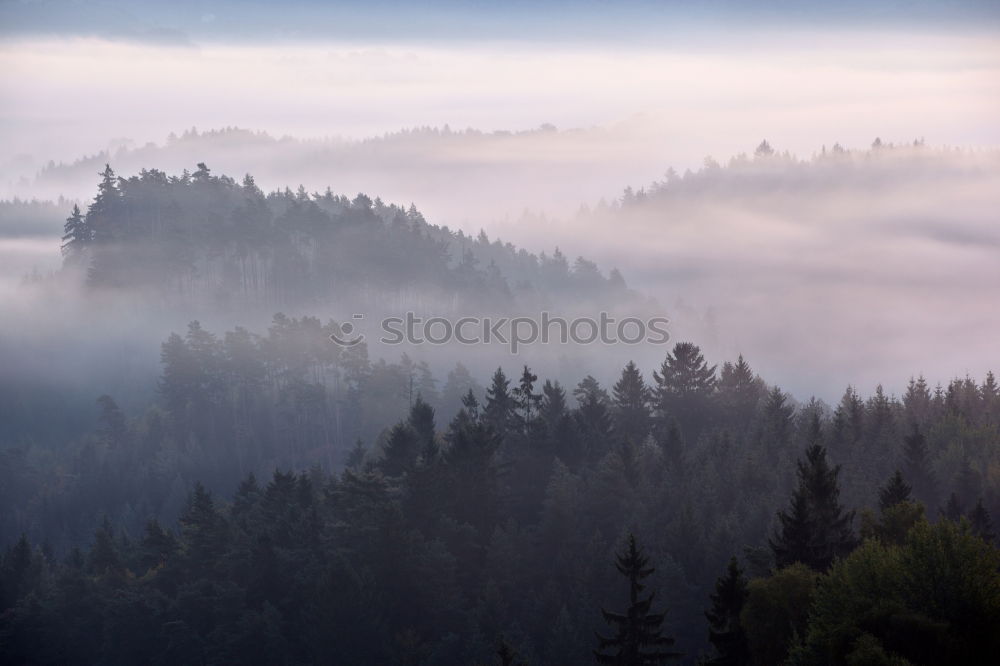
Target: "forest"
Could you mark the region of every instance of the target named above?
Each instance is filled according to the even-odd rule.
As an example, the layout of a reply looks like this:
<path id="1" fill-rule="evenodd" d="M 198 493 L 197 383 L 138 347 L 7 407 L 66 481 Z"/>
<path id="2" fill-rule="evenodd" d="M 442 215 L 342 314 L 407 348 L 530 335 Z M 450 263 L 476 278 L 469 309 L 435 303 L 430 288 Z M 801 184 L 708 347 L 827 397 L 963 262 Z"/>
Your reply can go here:
<path id="1" fill-rule="evenodd" d="M 48 385 L 10 374 L 0 385 L 0 662 L 23 664 L 584 664 L 909 664 L 986 663 L 1000 646 L 1000 555 L 993 518 L 1000 513 L 1000 385 L 992 372 L 933 385 L 917 373 L 899 398 L 877 385 L 868 396 L 849 385 L 836 404 L 798 398 L 761 376 L 744 356 L 715 361 L 694 341 L 674 340 L 651 365 L 648 350 L 605 380 L 587 371 L 587 356 L 569 357 L 558 376 L 538 376 L 524 357 L 505 355 L 492 373 L 480 371 L 485 357 L 454 348 L 434 358 L 364 342 L 347 347 L 333 342 L 345 304 L 391 309 L 417 305 L 442 312 L 520 312 L 557 303 L 568 310 L 650 305 L 622 276 L 580 256 L 572 265 L 560 251 L 535 255 L 508 243 L 429 224 L 418 211 L 369 198 L 286 190 L 264 194 L 249 175 L 240 184 L 201 165 L 174 177 L 153 169 L 123 178 L 106 165 L 87 211 L 64 200 L 63 270 L 23 282 L 22 289 L 62 290 L 116 323 L 129 311 L 209 312 L 219 328 L 196 320 L 158 334 L 159 363 L 153 375 L 112 354 L 97 361 L 132 379 L 120 393 L 95 392 L 90 384 Z M 636 192 L 594 215 L 626 214 L 701 186 L 799 168 L 763 143 L 755 158 Z M 5 210 L 16 221 L 19 209 L 43 219 L 53 205 L 12 201 Z M 77 415 L 66 397 L 83 395 L 90 415 Z M 279 310 L 263 328 L 252 313 Z"/>
<path id="2" fill-rule="evenodd" d="M 158 291 L 162 295 L 176 294 L 187 303 L 206 293 L 215 307 L 292 305 L 332 301 L 349 297 L 369 306 L 392 300 L 422 305 L 437 304 L 466 312 L 543 304 L 570 293 L 587 293 L 594 301 L 615 302 L 632 298 L 618 270 L 604 277 L 594 263 L 580 257 L 571 267 L 563 253 L 534 255 L 481 233 L 475 238 L 427 223 L 412 203 L 407 209 L 359 194 L 352 199 L 330 191 L 309 194 L 304 187 L 264 194 L 249 174 L 239 183 L 227 176 L 214 176 L 203 162 L 194 171 L 175 176 L 153 169 L 128 178 L 120 177 L 106 164 L 94 199 L 84 215 L 76 205 L 66 222 L 63 249 L 67 265 L 83 267 L 90 286 Z"/>
<path id="3" fill-rule="evenodd" d="M 4 551 L 0 571 L 0 659 L 6 663 L 221 663 L 576 664 L 582 663 L 841 664 L 986 663 L 1000 646 L 1000 554 L 991 517 L 1000 513 L 1000 389 L 992 373 L 932 388 L 919 376 L 899 400 L 878 389 L 865 399 L 850 387 L 832 411 L 819 401 L 801 402 L 760 378 L 744 358 L 711 366 L 697 345 L 680 341 L 651 372 L 629 363 L 610 387 L 587 375 L 571 388 L 537 377 L 528 366 L 501 368 L 480 383 L 459 363 L 441 384 L 425 363 L 368 359 L 366 346 L 341 350 L 326 338 L 332 322 L 278 315 L 264 336 L 236 328 L 217 336 L 196 323 L 163 341 L 156 402 L 142 414 L 127 417 L 109 394 L 95 398 L 96 429 L 63 448 L 7 447 L 1 458 Z"/>
<path id="4" fill-rule="evenodd" d="M 1000 653 L 1000 377 L 1000 4 L 995 0 L 707 0 L 508 2 L 309 0 L 25 0 L 0 3 L 0 666 L 937 666 L 997 664 Z"/>

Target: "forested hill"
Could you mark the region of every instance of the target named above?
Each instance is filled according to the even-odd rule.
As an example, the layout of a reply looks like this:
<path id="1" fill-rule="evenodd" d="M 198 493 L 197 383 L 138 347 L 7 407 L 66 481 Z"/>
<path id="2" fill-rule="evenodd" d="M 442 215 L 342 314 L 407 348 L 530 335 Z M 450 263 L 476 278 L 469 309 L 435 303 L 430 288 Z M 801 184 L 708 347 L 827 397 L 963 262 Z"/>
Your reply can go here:
<path id="1" fill-rule="evenodd" d="M 85 268 L 88 282 L 93 286 L 143 288 L 196 297 L 209 296 L 216 304 L 247 301 L 272 305 L 336 300 L 353 302 L 486 308 L 538 307 L 568 300 L 611 304 L 631 297 L 620 274 L 615 270 L 605 277 L 594 263 L 579 257 L 572 266 L 561 252 L 535 255 L 480 234 L 476 238 L 428 223 L 412 203 L 407 209 L 359 194 L 352 199 L 332 192 L 309 193 L 302 187 L 265 194 L 248 174 L 240 183 L 227 176 L 214 176 L 203 162 L 194 172 L 172 177 L 154 168 L 125 179 L 106 166 L 95 198 L 84 213 L 75 206 L 65 225 L 64 252 L 66 266 Z"/>

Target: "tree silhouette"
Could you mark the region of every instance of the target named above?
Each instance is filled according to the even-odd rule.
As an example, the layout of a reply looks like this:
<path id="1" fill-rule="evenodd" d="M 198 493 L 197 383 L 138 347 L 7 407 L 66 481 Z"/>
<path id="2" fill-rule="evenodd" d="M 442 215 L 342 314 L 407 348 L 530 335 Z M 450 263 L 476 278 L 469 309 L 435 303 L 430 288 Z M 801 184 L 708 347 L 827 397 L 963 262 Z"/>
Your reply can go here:
<path id="1" fill-rule="evenodd" d="M 750 654 L 745 633 L 740 622 L 740 614 L 748 596 L 747 581 L 736 557 L 731 557 L 726 573 L 716 581 L 715 591 L 711 596 L 712 608 L 704 614 L 709 622 L 709 639 L 718 654 L 704 663 L 713 666 L 742 666 L 750 663 Z"/>
<path id="2" fill-rule="evenodd" d="M 640 444 L 647 436 L 649 424 L 649 406 L 650 392 L 643 379 L 641 373 L 634 362 L 630 361 L 623 370 L 619 380 L 612 388 L 613 404 L 613 421 L 615 434 L 621 443 Z"/>
<path id="3" fill-rule="evenodd" d="M 780 525 L 776 534 L 770 541 L 776 564 L 779 568 L 800 562 L 818 571 L 825 571 L 835 558 L 842 557 L 851 551 L 857 543 L 852 528 L 854 511 L 847 512 L 839 502 L 838 478 L 840 467 L 829 467 L 825 447 L 816 443 L 806 450 L 806 461 L 798 460 L 798 486 L 793 493 L 789 510 L 778 512 Z"/>
<path id="4" fill-rule="evenodd" d="M 883 512 L 889 508 L 896 505 L 910 500 L 911 490 L 910 485 L 905 482 L 899 470 L 897 469 L 886 485 L 879 489 L 879 504 L 880 508 Z"/>
<path id="5" fill-rule="evenodd" d="M 666 616 L 662 613 L 652 613 L 651 608 L 655 592 L 644 598 L 639 597 L 645 586 L 640 582 L 656 571 L 649 564 L 649 560 L 638 547 L 634 535 L 629 534 L 625 550 L 616 556 L 616 569 L 629 580 L 629 606 L 624 614 L 602 610 L 603 618 L 617 631 L 611 638 L 598 635 L 599 645 L 594 654 L 598 663 L 619 666 L 643 666 L 663 663 L 682 654 L 668 650 L 674 643 L 673 639 L 662 635 L 661 626 Z"/>

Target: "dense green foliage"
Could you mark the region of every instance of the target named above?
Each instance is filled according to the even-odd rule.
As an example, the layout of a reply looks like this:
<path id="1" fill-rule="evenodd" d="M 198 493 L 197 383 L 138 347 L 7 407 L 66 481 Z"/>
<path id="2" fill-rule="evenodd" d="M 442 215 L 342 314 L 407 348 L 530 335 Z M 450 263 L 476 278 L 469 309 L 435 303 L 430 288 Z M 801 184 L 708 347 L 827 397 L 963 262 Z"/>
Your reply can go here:
<path id="1" fill-rule="evenodd" d="M 958 591 L 907 588 L 901 608 L 943 597 L 942 604 L 976 603 L 990 619 L 989 552 L 998 495 L 997 403 L 992 374 L 980 386 L 963 379 L 933 393 L 915 379 L 902 403 L 879 392 L 864 401 L 851 389 L 830 416 L 817 401 L 795 406 L 787 395 L 758 379 L 743 358 L 716 374 L 693 345 L 677 345 L 647 387 L 637 366 L 626 367 L 611 396 L 588 376 L 571 393 L 523 368 L 515 382 L 498 369 L 485 391 L 459 366 L 439 390 L 430 369 L 407 359 L 395 364 L 369 360 L 362 345 L 345 351 L 323 340 L 330 323 L 278 316 L 265 337 L 237 329 L 219 339 L 196 324 L 164 342 L 158 405 L 129 418 L 109 395 L 97 400 L 98 428 L 62 451 L 3 450 L 2 480 L 4 533 L 2 642 L 9 661 L 132 663 L 314 663 L 338 659 L 352 663 L 488 663 L 497 657 L 497 637 L 504 635 L 511 660 L 572 665 L 592 659 L 595 632 L 607 632 L 599 609 L 629 603 L 611 563 L 629 530 L 640 538 L 656 570 L 644 582 L 669 611 L 658 625 L 689 661 L 702 654 L 718 663 L 773 663 L 791 657 L 870 652 L 921 662 L 872 625 L 840 630 L 844 617 L 813 627 L 810 609 L 829 595 L 857 540 L 847 507 L 880 507 L 861 516 L 860 535 L 891 555 L 927 540 L 950 538 L 941 552 L 897 556 L 918 569 L 935 557 L 974 579 L 980 601 L 963 599 L 971 584 L 957 577 Z M 972 522 L 961 537 L 920 537 L 924 502 L 937 518 L 939 490 L 954 491 L 949 511 Z M 953 627 L 952 605 L 927 616 L 940 628 L 934 654 L 974 654 L 983 647 Z M 803 556 L 790 555 L 787 520 L 802 504 Z M 890 470 L 871 486 L 850 474 L 867 464 Z M 742 554 L 752 579 L 745 584 L 731 555 Z M 926 481 L 907 492 L 913 469 Z M 455 414 L 447 427 L 438 426 L 441 413 Z"/>

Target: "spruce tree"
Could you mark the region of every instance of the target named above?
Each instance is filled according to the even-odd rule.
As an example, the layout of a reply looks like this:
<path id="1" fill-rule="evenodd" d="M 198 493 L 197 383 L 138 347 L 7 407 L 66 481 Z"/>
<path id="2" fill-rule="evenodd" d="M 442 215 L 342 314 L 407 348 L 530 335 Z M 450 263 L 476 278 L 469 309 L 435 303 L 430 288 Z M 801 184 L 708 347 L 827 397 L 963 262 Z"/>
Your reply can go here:
<path id="1" fill-rule="evenodd" d="M 418 435 L 411 426 L 406 423 L 398 423 L 390 432 L 383 451 L 383 455 L 378 466 L 387 477 L 399 477 L 413 470 L 421 452 Z"/>
<path id="2" fill-rule="evenodd" d="M 977 502 L 969 517 L 973 533 L 981 538 L 988 543 L 992 543 L 996 536 L 993 530 L 993 525 L 989 513 L 984 506 L 981 497 Z"/>
<path id="3" fill-rule="evenodd" d="M 905 482 L 899 470 L 896 470 L 894 474 L 886 484 L 886 485 L 879 489 L 879 503 L 881 511 L 884 512 L 889 508 L 896 505 L 910 500 L 911 490 L 911 486 Z"/>
<path id="4" fill-rule="evenodd" d="M 419 454 L 427 461 L 433 460 L 439 454 L 436 439 L 435 409 L 424 400 L 422 394 L 419 392 L 411 408 L 407 423 L 416 435 Z"/>
<path id="5" fill-rule="evenodd" d="M 798 485 L 793 494 L 789 511 L 781 511 L 778 515 L 780 524 L 778 531 L 770 541 L 776 564 L 780 568 L 800 562 L 818 571 L 826 571 L 835 558 L 845 557 L 855 546 L 856 542 L 852 527 L 854 511 L 845 511 L 839 500 L 838 478 L 840 466 L 830 467 L 827 461 L 825 448 L 818 443 L 806 450 L 806 460 L 798 462 Z"/>
<path id="6" fill-rule="evenodd" d="M 918 425 L 913 425 L 911 434 L 904 438 L 903 456 L 904 460 L 904 472 L 911 485 L 913 495 L 922 502 L 931 506 L 936 505 L 937 493 L 936 482 L 931 467 L 930 456 L 925 438 Z"/>
<path id="7" fill-rule="evenodd" d="M 719 403 L 724 412 L 725 418 L 733 425 L 738 428 L 745 428 L 752 418 L 762 393 L 761 382 L 757 379 L 755 373 L 741 354 L 736 363 L 726 362 L 721 369 L 718 385 L 718 393 Z"/>
<path id="8" fill-rule="evenodd" d="M 511 391 L 516 406 L 518 426 L 527 435 L 532 427 L 533 421 L 539 409 L 543 396 L 534 392 L 534 384 L 538 379 L 537 375 L 533 374 L 525 364 L 518 386 Z"/>
<path id="9" fill-rule="evenodd" d="M 653 400 L 657 420 L 662 424 L 670 415 L 677 419 L 684 437 L 690 441 L 697 441 L 701 429 L 705 424 L 708 409 L 716 388 L 715 366 L 708 366 L 698 346 L 687 342 L 677 343 L 661 365 L 659 373 L 654 370 L 653 377 L 654 381 Z"/>
<path id="10" fill-rule="evenodd" d="M 114 539 L 114 531 L 107 516 L 105 516 L 100 527 L 95 531 L 94 540 L 88 555 L 88 566 L 91 573 L 97 575 L 120 571 L 122 567 L 121 557 Z"/>
<path id="11" fill-rule="evenodd" d="M 346 467 L 355 472 L 361 471 L 366 455 L 366 449 L 361 439 L 359 437 L 356 441 L 354 446 L 349 453 L 346 462 Z"/>
<path id="12" fill-rule="evenodd" d="M 151 519 L 146 523 L 144 535 L 139 545 L 139 564 L 142 570 L 148 570 L 164 563 L 175 553 L 178 547 L 176 540 L 171 532 L 164 530 L 156 519 Z"/>
<path id="13" fill-rule="evenodd" d="M 89 247 L 92 240 L 92 232 L 78 205 L 74 204 L 71 214 L 66 220 L 64 227 L 63 243 L 61 247 L 62 255 L 66 257 L 67 263 L 75 263 L 82 259 L 83 252 Z"/>
<path id="14" fill-rule="evenodd" d="M 964 515 L 964 508 L 956 493 L 952 491 L 945 506 L 941 511 L 942 516 L 946 519 L 953 522 L 959 522 Z"/>
<path id="15" fill-rule="evenodd" d="M 674 643 L 673 639 L 662 635 L 663 613 L 652 613 L 651 608 L 655 593 L 651 593 L 643 599 L 640 595 L 645 586 L 641 582 L 656 570 L 649 565 L 649 560 L 638 547 L 634 535 L 629 534 L 626 549 L 617 555 L 616 568 L 629 582 L 629 606 L 624 614 L 602 610 L 605 621 L 615 629 L 615 635 L 611 637 L 598 636 L 599 646 L 593 653 L 598 663 L 619 666 L 644 666 L 654 664 L 662 664 L 671 659 L 678 658 L 682 654 L 668 650 Z"/>
<path id="16" fill-rule="evenodd" d="M 716 656 L 706 661 L 707 666 L 743 666 L 750 663 L 750 655 L 746 636 L 740 621 L 740 614 L 748 596 L 747 580 L 735 556 L 730 561 L 725 575 L 717 579 L 715 591 L 710 597 L 712 601 L 712 608 L 704 614 L 709 622 L 709 639 L 716 651 Z"/>
<path id="17" fill-rule="evenodd" d="M 762 449 L 767 452 L 772 460 L 776 459 L 788 446 L 792 437 L 794 422 L 794 406 L 788 402 L 788 396 L 776 386 L 769 391 L 765 397 L 761 416 L 759 436 L 761 440 Z"/>
<path id="18" fill-rule="evenodd" d="M 613 387 L 613 417 L 614 431 L 620 443 L 630 442 L 638 445 L 646 438 L 649 426 L 649 403 L 650 393 L 635 363 L 630 360 L 623 370 L 620 379 Z"/>
<path id="19" fill-rule="evenodd" d="M 208 576 L 220 561 L 226 547 L 226 524 L 216 507 L 211 495 L 200 482 L 196 482 L 194 488 L 188 499 L 187 504 L 179 520 L 186 559 L 192 578 L 196 579 L 202 576 Z"/>
<path id="20" fill-rule="evenodd" d="M 492 378 L 491 385 L 487 391 L 487 398 L 483 416 L 486 424 L 492 428 L 502 441 L 508 434 L 515 416 L 516 403 L 509 388 L 509 381 L 501 368 L 498 368 Z"/>
<path id="21" fill-rule="evenodd" d="M 576 412 L 576 418 L 583 441 L 583 447 L 587 455 L 591 460 L 600 458 L 605 454 L 611 437 L 612 423 L 609 407 L 610 399 L 606 391 L 602 388 L 596 379 L 589 375 L 578 384 L 572 393 L 578 402 L 578 408 Z"/>

